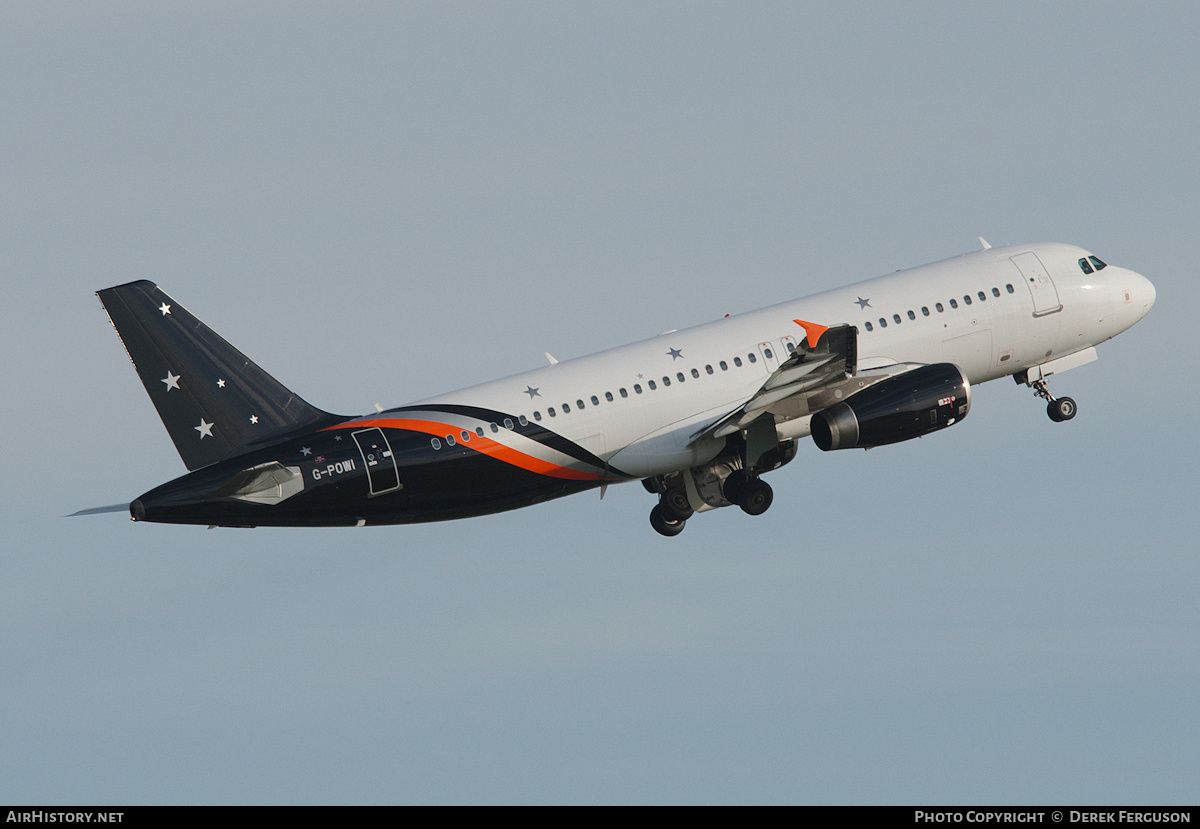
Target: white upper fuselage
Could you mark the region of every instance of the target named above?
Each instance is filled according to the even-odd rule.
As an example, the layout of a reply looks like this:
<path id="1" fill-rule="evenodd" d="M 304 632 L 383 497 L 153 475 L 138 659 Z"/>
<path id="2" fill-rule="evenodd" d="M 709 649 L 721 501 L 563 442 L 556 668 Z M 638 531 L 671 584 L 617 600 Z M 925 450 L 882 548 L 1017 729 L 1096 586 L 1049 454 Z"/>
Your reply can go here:
<path id="1" fill-rule="evenodd" d="M 857 327 L 859 370 L 897 363 L 955 363 L 974 384 L 1035 367 L 1104 342 L 1142 319 L 1156 299 L 1153 284 L 1135 272 L 1111 265 L 1085 273 L 1088 251 L 1061 243 L 991 248 L 715 321 L 421 401 L 415 405 L 469 406 L 526 418 L 584 447 L 628 476 L 647 477 L 703 463 L 719 451 L 722 441 L 691 442 L 698 431 L 741 405 L 756 392 L 806 334 L 796 319 L 830 326 L 846 322 Z M 440 418 L 470 432 L 491 424 L 464 414 L 448 421 L 443 409 Z"/>

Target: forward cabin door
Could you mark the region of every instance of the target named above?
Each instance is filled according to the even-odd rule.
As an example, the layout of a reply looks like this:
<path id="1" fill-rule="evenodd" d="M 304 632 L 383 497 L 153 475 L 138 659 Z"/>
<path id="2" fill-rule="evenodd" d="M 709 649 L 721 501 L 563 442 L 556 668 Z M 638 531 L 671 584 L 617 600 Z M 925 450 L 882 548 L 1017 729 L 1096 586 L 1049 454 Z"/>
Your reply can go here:
<path id="1" fill-rule="evenodd" d="M 1011 257 L 1011 260 L 1021 273 L 1022 279 L 1032 296 L 1034 307 L 1034 317 L 1058 312 L 1062 307 L 1057 291 L 1048 271 L 1033 252 L 1027 252 Z"/>

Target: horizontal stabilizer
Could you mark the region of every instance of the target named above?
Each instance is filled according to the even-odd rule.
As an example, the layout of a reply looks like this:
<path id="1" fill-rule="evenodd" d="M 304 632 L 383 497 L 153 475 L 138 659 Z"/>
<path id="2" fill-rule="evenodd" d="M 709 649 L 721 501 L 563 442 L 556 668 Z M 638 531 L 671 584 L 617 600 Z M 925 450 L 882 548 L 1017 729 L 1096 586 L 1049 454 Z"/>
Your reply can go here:
<path id="1" fill-rule="evenodd" d="M 128 513 L 130 508 L 128 503 L 121 503 L 112 505 L 89 508 L 72 513 L 66 517 L 73 517 L 87 515 L 123 512 Z"/>
<path id="2" fill-rule="evenodd" d="M 259 444 L 276 441 L 300 429 L 318 428 L 345 420 L 309 405 L 255 364 L 151 282 L 143 280 L 98 291 L 98 295 L 188 470 L 193 470 L 240 453 Z"/>

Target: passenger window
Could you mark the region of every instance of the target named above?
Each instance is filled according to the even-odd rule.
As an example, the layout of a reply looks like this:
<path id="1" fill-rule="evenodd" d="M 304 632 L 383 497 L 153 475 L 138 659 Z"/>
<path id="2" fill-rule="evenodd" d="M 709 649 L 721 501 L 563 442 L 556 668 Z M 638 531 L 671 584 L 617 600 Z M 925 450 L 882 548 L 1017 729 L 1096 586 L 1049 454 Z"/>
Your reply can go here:
<path id="1" fill-rule="evenodd" d="M 935 303 L 935 307 L 936 309 L 939 313 L 943 313 L 944 311 L 944 306 L 939 302 L 940 303 Z"/>
<path id="2" fill-rule="evenodd" d="M 677 372 L 677 379 L 679 383 L 685 382 L 685 376 L 683 373 L 679 372 L 678 374 Z"/>
<path id="3" fill-rule="evenodd" d="M 438 438 L 434 437 L 431 441 L 432 448 L 435 450 L 440 450 L 441 446 L 441 442 Z"/>
<path id="4" fill-rule="evenodd" d="M 930 316 L 930 312 L 928 307 L 926 306 L 922 306 L 921 310 L 923 315 L 927 317 Z"/>
<path id="5" fill-rule="evenodd" d="M 879 320 L 879 324 L 881 328 L 886 328 L 887 326 L 887 322 L 885 318 L 880 318 Z"/>
<path id="6" fill-rule="evenodd" d="M 911 310 L 910 309 L 907 313 L 908 318 L 911 320 L 915 320 L 915 312 Z"/>
<path id="7" fill-rule="evenodd" d="M 756 363 L 756 358 L 755 354 L 752 352 L 748 354 L 748 359 L 750 363 Z"/>
<path id="8" fill-rule="evenodd" d="M 873 331 L 873 327 L 872 322 L 868 321 L 866 322 L 865 323 L 865 329 L 869 332 Z"/>
<path id="9" fill-rule="evenodd" d="M 656 390 L 657 388 L 655 381 L 651 380 L 647 383 L 649 390 Z"/>
<path id="10" fill-rule="evenodd" d="M 491 432 L 495 433 L 499 433 L 499 425 L 494 422 L 490 423 Z"/>
<path id="11" fill-rule="evenodd" d="M 534 414 L 534 417 L 535 421 L 539 421 L 539 423 L 542 419 L 542 416 L 540 412 L 540 411 L 535 410 L 533 414 Z"/>
<path id="12" fill-rule="evenodd" d="M 735 357 L 734 360 L 734 365 L 737 367 L 741 367 L 742 363 L 741 358 L 739 357 Z"/>
<path id="13" fill-rule="evenodd" d="M 1006 285 L 1006 289 L 1009 294 L 1010 294 L 1014 293 L 1014 289 L 1012 284 L 1010 283 Z"/>
<path id="14" fill-rule="evenodd" d="M 614 397 L 612 393 L 611 392 L 607 392 L 606 391 L 605 396 L 606 401 L 610 402 L 614 402 Z"/>
<path id="15" fill-rule="evenodd" d="M 476 427 L 476 434 L 480 437 L 484 437 L 484 431 L 482 427 Z"/>
<path id="16" fill-rule="evenodd" d="M 972 300 L 970 296 L 971 295 L 964 295 L 964 301 L 966 305 L 970 305 L 972 304 Z"/>
<path id="17" fill-rule="evenodd" d="M 627 398 L 628 394 L 627 390 L 623 387 L 619 389 L 619 393 L 622 398 Z"/>
<path id="18" fill-rule="evenodd" d="M 698 378 L 700 377 L 699 370 L 695 368 L 691 369 L 691 374 L 694 379 Z"/>
<path id="19" fill-rule="evenodd" d="M 562 409 L 564 413 L 564 414 L 569 413 L 570 413 L 571 410 L 569 404 L 564 403 L 563 405 L 562 403 Z"/>
<path id="20" fill-rule="evenodd" d="M 509 430 L 512 430 L 514 427 L 513 421 L 507 417 L 504 421 L 504 427 Z"/>
<path id="21" fill-rule="evenodd" d="M 705 366 L 706 373 L 710 375 L 714 374 L 714 370 L 711 364 L 709 364 Z"/>
<path id="22" fill-rule="evenodd" d="M 643 392 L 642 388 L 641 388 L 640 384 L 634 384 L 634 390 L 636 394 L 642 394 Z"/>
<path id="23" fill-rule="evenodd" d="M 992 291 L 993 296 L 998 298 L 1000 296 L 1000 292 L 998 288 L 994 287 L 993 286 Z"/>
<path id="24" fill-rule="evenodd" d="M 796 347 L 794 343 L 790 342 L 786 343 L 787 349 L 789 354 L 793 353 Z"/>
<path id="25" fill-rule="evenodd" d="M 771 359 L 773 355 L 772 356 L 772 352 L 770 348 L 765 348 L 764 350 L 764 354 L 767 359 Z"/>
<path id="26" fill-rule="evenodd" d="M 669 377 L 664 375 L 662 379 L 664 387 L 666 387 L 671 385 L 671 381 Z"/>
<path id="27" fill-rule="evenodd" d="M 523 415 L 519 415 L 518 422 L 523 426 L 527 426 L 528 422 L 527 418 Z"/>
<path id="28" fill-rule="evenodd" d="M 957 309 L 958 305 L 956 300 L 952 299 L 949 302 L 951 308 L 953 309 Z"/>
<path id="29" fill-rule="evenodd" d="M 978 297 L 981 302 L 986 301 L 986 293 L 982 291 L 981 291 L 979 292 L 978 293 Z"/>
<path id="30" fill-rule="evenodd" d="M 900 324 L 902 320 L 899 314 L 895 314 L 894 313 L 893 318 L 895 324 Z"/>
<path id="31" fill-rule="evenodd" d="M 728 366 L 726 362 L 722 360 L 718 363 L 722 371 L 726 371 L 728 368 Z"/>
<path id="32" fill-rule="evenodd" d="M 465 443 L 470 441 L 472 435 L 467 431 L 463 429 L 460 433 L 461 440 Z"/>
<path id="33" fill-rule="evenodd" d="M 599 400 L 597 396 L 593 395 L 591 398 L 591 401 L 594 406 L 599 406 Z M 608 399 L 611 400 L 611 393 L 608 393 Z"/>
<path id="34" fill-rule="evenodd" d="M 1095 267 L 1097 271 L 1104 269 L 1108 265 L 1106 263 L 1100 260 L 1094 256 L 1089 256 L 1088 258 Z"/>
<path id="35" fill-rule="evenodd" d="M 556 412 L 554 408 L 555 407 L 548 407 L 548 413 L 551 418 L 557 417 L 556 416 Z"/>
<path id="36" fill-rule="evenodd" d="M 581 398 L 580 400 L 577 400 L 577 408 L 582 411 L 585 407 L 584 403 Z"/>
<path id="37" fill-rule="evenodd" d="M 445 439 L 449 446 L 455 446 L 455 441 L 452 435 L 446 435 Z"/>

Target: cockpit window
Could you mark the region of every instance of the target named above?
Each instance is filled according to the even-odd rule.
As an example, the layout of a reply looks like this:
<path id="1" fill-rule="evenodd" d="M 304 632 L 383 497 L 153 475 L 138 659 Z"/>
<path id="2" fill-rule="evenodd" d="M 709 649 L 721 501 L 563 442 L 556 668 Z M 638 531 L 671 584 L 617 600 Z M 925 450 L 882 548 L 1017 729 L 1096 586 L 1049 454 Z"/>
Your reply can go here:
<path id="1" fill-rule="evenodd" d="M 1100 260 L 1094 256 L 1089 256 L 1088 258 L 1097 271 L 1104 269 L 1107 265 L 1106 263 Z"/>
<path id="2" fill-rule="evenodd" d="M 1086 258 L 1082 258 L 1078 260 L 1079 266 L 1084 274 L 1091 274 L 1094 272 L 1093 268 Z"/>

